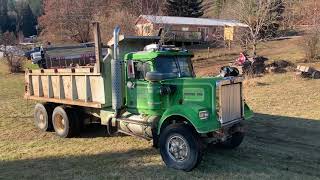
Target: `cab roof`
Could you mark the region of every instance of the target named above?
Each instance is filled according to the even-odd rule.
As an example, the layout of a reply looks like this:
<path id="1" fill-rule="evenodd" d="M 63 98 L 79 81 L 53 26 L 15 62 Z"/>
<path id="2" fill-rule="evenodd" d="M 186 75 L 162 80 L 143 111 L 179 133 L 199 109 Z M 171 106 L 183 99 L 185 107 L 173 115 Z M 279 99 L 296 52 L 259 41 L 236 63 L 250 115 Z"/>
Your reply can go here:
<path id="1" fill-rule="evenodd" d="M 145 51 L 129 53 L 125 55 L 125 60 L 147 60 L 154 59 L 160 56 L 193 56 L 193 53 L 186 51 L 173 51 L 170 50 L 166 51 Z"/>

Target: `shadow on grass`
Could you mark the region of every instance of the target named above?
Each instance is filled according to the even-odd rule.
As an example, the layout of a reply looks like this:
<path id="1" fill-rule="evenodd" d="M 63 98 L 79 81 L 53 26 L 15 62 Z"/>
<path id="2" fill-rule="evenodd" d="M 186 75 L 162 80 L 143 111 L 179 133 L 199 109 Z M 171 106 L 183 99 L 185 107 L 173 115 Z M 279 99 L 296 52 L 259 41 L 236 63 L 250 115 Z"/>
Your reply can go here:
<path id="1" fill-rule="evenodd" d="M 320 155 L 319 151 L 320 147 L 320 121 L 315 120 L 289 117 L 263 114 L 255 114 L 255 116 L 252 120 L 247 122 L 247 134 L 243 143 L 238 149 L 228 151 L 221 149 L 208 149 L 204 165 L 208 164 L 212 161 L 222 163 L 218 167 L 222 166 L 221 170 L 228 166 L 231 168 L 248 169 L 248 173 L 257 172 L 275 174 L 279 173 L 284 174 L 311 177 L 311 178 L 320 177 Z M 220 162 L 215 158 L 219 158 Z"/>
<path id="2" fill-rule="evenodd" d="M 150 149 L 132 150 L 125 152 L 112 152 L 103 154 L 83 156 L 53 157 L 35 159 L 21 160 L 9 162 L 0 162 L 0 179 L 99 179 L 114 178 L 118 179 L 123 177 L 130 178 L 134 178 L 136 173 L 150 169 L 153 170 L 164 168 L 163 167 L 154 165 L 146 166 L 142 163 L 142 158 L 147 155 L 152 156 L 158 153 L 155 149 L 148 148 Z"/>
<path id="3" fill-rule="evenodd" d="M 89 124 L 91 125 L 87 125 L 82 128 L 79 138 L 92 138 L 103 137 L 107 137 L 106 133 L 106 129 L 105 126 L 98 124 Z"/>
<path id="4" fill-rule="evenodd" d="M 190 173 L 181 172 L 168 169 L 159 161 L 160 156 L 158 150 L 148 147 L 138 150 L 132 150 L 124 152 L 113 152 L 95 155 L 57 157 L 53 157 L 5 162 L 0 162 L 0 178 L 9 179 L 102 179 L 108 178 L 117 179 L 139 178 L 148 179 L 158 178 L 163 179 L 168 178 L 177 179 L 203 178 L 208 179 L 218 178 L 227 179 L 316 179 L 320 177 L 320 121 L 306 119 L 260 114 L 256 114 L 255 118 L 247 122 L 248 132 L 243 144 L 238 148 L 233 150 L 213 149 L 207 150 L 199 167 Z M 96 132 L 93 126 L 87 133 Z"/>

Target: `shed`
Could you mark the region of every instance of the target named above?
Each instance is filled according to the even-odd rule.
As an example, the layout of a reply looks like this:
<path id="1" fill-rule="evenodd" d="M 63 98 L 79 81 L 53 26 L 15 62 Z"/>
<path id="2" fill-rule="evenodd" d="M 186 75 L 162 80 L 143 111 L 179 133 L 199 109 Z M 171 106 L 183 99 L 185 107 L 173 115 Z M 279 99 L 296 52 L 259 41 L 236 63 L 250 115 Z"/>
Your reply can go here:
<path id="1" fill-rule="evenodd" d="M 136 20 L 136 29 L 138 34 L 142 36 L 147 36 L 156 35 L 162 27 L 166 39 L 170 41 L 181 42 L 201 42 L 223 40 L 234 40 L 234 38 L 237 34 L 241 33 L 240 31 L 247 28 L 248 26 L 236 20 L 213 19 L 207 18 L 196 18 L 182 17 L 164 16 L 142 15 Z"/>

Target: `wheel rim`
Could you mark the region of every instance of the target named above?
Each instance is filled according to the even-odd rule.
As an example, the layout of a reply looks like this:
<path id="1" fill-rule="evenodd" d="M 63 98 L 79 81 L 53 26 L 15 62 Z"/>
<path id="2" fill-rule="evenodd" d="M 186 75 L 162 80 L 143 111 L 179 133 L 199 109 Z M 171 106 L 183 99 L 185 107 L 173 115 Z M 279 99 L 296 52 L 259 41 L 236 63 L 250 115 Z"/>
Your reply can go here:
<path id="1" fill-rule="evenodd" d="M 169 154 L 170 158 L 177 162 L 182 162 L 186 160 L 187 160 L 188 157 L 190 152 L 190 148 L 188 143 L 184 137 L 178 134 L 174 134 L 176 135 L 172 135 L 168 140 L 166 144 L 167 144 L 166 146 L 167 154 Z"/>
<path id="2" fill-rule="evenodd" d="M 44 112 L 40 111 L 37 111 L 36 115 L 37 115 L 36 121 L 37 119 L 36 123 L 37 121 L 37 126 L 41 129 L 45 129 L 46 125 L 46 120 Z"/>
<path id="3" fill-rule="evenodd" d="M 64 132 L 65 128 L 65 120 L 62 115 L 58 114 L 54 117 L 54 122 L 55 130 L 60 134 Z"/>

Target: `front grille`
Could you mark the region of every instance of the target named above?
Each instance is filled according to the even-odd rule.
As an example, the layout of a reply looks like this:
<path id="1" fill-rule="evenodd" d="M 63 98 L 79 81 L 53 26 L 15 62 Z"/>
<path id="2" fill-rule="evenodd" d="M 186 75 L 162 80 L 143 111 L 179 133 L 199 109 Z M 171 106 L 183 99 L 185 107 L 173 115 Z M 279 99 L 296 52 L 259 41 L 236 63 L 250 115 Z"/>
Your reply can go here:
<path id="1" fill-rule="evenodd" d="M 235 84 L 231 84 L 221 85 L 219 93 L 219 112 L 220 120 L 221 124 L 227 124 L 234 121 L 239 120 L 243 117 L 242 114 L 243 114 L 242 93 L 242 85 L 241 83 L 237 83 Z"/>

